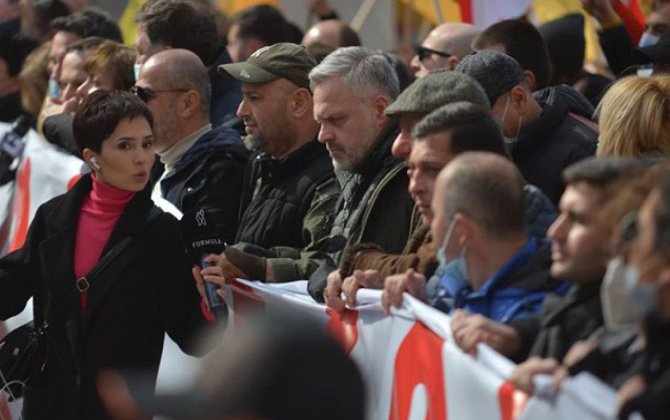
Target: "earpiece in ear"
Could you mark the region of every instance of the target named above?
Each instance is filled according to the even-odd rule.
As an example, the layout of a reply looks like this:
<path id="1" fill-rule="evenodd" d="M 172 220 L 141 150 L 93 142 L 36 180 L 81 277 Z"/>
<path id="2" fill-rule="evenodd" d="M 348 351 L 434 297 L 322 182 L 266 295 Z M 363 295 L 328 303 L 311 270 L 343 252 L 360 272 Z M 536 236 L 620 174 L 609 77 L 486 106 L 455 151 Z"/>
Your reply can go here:
<path id="1" fill-rule="evenodd" d="M 99 170 L 101 169 L 98 163 L 96 158 L 94 157 L 93 156 L 90 160 L 90 162 L 93 168 L 97 170 Z"/>

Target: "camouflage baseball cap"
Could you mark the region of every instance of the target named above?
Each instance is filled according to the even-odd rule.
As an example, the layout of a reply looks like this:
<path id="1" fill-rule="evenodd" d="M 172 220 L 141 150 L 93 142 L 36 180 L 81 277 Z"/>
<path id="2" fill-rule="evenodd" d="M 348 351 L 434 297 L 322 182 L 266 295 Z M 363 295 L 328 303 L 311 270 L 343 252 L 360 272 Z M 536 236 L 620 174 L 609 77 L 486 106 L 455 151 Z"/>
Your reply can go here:
<path id="1" fill-rule="evenodd" d="M 403 91 L 393 103 L 385 109 L 385 114 L 392 117 L 410 113 L 427 114 L 444 105 L 458 101 L 466 101 L 479 105 L 488 110 L 490 106 L 486 93 L 477 81 L 465 74 L 446 70 L 433 71 L 415 81 Z"/>
<path id="2" fill-rule="evenodd" d="M 218 68 L 219 74 L 224 77 L 231 77 L 245 83 L 266 83 L 280 78 L 284 78 L 301 87 L 310 88 L 308 75 L 312 68 L 316 66 L 316 61 L 313 57 L 304 47 L 291 43 L 279 43 L 264 47 L 253 53 L 246 62 L 221 65 Z"/>

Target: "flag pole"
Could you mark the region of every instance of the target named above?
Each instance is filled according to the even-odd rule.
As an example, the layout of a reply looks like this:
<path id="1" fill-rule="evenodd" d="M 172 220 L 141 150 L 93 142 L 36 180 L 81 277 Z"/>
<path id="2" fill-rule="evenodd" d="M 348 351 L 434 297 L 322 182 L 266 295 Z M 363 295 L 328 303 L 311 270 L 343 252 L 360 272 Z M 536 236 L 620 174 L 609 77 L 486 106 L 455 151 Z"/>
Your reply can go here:
<path id="1" fill-rule="evenodd" d="M 440 24 L 444 23 L 444 19 L 441 8 L 440 4 L 440 0 L 434 0 L 432 1 L 434 12 L 435 12 L 438 24 Z"/>
<path id="2" fill-rule="evenodd" d="M 350 25 L 356 32 L 360 32 L 361 27 L 362 27 L 369 15 L 372 10 L 376 4 L 377 0 L 365 0 L 352 20 Z"/>

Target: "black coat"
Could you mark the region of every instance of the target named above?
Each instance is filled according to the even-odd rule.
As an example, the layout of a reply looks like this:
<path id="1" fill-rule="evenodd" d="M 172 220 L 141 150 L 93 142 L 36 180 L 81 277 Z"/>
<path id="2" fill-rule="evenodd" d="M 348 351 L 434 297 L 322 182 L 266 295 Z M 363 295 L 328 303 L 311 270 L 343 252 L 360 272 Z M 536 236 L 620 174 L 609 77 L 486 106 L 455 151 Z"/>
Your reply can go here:
<path id="1" fill-rule="evenodd" d="M 553 87 L 546 89 L 540 103 L 543 108 L 541 116 L 523 129 L 517 141 L 512 148 L 511 153 L 513 160 L 526 180 L 539 188 L 557 205 L 564 189 L 563 181 L 561 175 L 563 169 L 583 159 L 594 155 L 596 151 L 598 134 L 589 127 L 569 114 L 574 99 L 565 94 L 564 88 Z"/>
<path id="2" fill-rule="evenodd" d="M 75 287 L 74 260 L 74 245 L 81 202 L 91 189 L 92 179 L 86 174 L 69 192 L 51 200 L 38 209 L 23 247 L 0 259 L 0 318 L 5 319 L 21 312 L 30 296 L 34 297 L 34 315 L 37 323 L 46 317 L 50 324 L 47 335 L 47 361 L 45 374 L 33 383 L 46 392 L 46 400 L 32 401 L 26 396 L 24 409 L 42 408 L 44 415 L 37 418 L 106 418 L 95 387 L 95 378 L 101 368 L 140 369 L 157 375 L 165 332 L 187 352 L 193 334 L 205 324 L 200 307 L 200 299 L 190 272 L 190 268 L 184 249 L 177 236 L 178 223 L 171 215 L 162 214 L 148 226 L 147 217 L 153 206 L 148 186 L 128 203 L 103 250 L 103 255 L 119 241 L 132 234 L 134 242 L 96 278 L 97 285 L 111 278 L 111 287 L 103 296 L 93 283 L 89 292 L 88 304 L 84 314 L 80 315 L 78 299 L 68 307 L 64 302 L 70 301 Z M 55 316 L 65 309 L 65 316 Z"/>

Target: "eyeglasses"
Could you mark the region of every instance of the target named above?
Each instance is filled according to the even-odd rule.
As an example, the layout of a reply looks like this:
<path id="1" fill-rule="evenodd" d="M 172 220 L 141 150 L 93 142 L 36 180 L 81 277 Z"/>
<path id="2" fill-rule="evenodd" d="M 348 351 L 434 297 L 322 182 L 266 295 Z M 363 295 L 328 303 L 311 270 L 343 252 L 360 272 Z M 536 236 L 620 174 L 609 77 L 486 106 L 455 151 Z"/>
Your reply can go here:
<path id="1" fill-rule="evenodd" d="M 152 99 L 156 98 L 156 94 L 160 93 L 175 92 L 188 92 L 188 89 L 171 89 L 155 90 L 148 88 L 135 85 L 131 87 L 130 92 L 135 95 L 139 97 L 142 101 L 147 102 Z"/>
<path id="2" fill-rule="evenodd" d="M 628 243 L 637 238 L 638 234 L 638 225 L 637 212 L 632 212 L 625 215 L 621 220 L 619 224 L 619 230 L 621 239 L 624 243 Z"/>
<path id="3" fill-rule="evenodd" d="M 421 46 L 416 46 L 416 53 L 419 59 L 419 61 L 422 61 L 428 57 L 432 54 L 435 54 L 444 57 L 449 57 L 452 55 L 449 53 L 435 50 Z"/>

